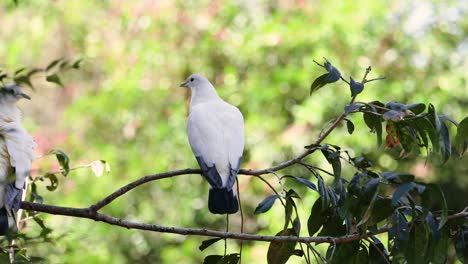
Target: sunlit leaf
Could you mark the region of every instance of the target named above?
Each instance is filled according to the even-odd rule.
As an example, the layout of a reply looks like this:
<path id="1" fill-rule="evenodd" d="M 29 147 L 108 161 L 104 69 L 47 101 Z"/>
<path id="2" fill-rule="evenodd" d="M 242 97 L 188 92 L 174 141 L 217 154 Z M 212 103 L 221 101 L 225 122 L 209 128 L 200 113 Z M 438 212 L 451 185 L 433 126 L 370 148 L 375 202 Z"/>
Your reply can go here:
<path id="1" fill-rule="evenodd" d="M 103 175 L 105 173 L 103 172 L 109 173 L 110 171 L 110 167 L 108 162 L 104 160 L 98 160 L 91 162 L 90 166 L 92 171 L 96 177 L 99 177 Z"/>

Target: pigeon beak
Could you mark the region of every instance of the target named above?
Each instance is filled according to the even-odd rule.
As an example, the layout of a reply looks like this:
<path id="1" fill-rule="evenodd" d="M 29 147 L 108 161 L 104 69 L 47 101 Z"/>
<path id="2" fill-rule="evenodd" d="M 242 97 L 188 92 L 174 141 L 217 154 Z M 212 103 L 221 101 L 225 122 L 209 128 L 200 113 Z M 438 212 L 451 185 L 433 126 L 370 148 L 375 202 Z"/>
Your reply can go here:
<path id="1" fill-rule="evenodd" d="M 30 96 L 26 95 L 28 94 L 22 93 L 20 93 L 17 95 L 26 99 L 31 100 Z"/>
<path id="2" fill-rule="evenodd" d="M 180 87 L 184 87 L 188 88 L 187 83 L 189 82 L 187 81 L 186 81 L 182 83 L 181 82 Z"/>

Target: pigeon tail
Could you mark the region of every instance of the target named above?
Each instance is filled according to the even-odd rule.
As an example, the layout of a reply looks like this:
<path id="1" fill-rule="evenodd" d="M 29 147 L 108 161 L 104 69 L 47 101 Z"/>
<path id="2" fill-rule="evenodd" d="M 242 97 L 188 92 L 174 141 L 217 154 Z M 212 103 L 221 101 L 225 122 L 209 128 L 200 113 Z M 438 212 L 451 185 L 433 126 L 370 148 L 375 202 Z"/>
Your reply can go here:
<path id="1" fill-rule="evenodd" d="M 233 190 L 229 190 L 226 188 L 211 188 L 209 192 L 208 206 L 211 213 L 216 214 L 232 214 L 237 212 L 239 208 L 237 197 Z"/>

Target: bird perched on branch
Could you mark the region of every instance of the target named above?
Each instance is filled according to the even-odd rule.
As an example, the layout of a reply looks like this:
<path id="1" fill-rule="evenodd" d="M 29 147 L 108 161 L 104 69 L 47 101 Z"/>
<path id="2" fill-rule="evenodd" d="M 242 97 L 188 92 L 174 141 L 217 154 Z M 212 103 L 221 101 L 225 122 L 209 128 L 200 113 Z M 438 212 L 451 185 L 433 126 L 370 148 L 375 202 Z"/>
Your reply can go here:
<path id="1" fill-rule="evenodd" d="M 239 208 L 236 191 L 233 187 L 239 170 L 242 158 L 244 146 L 244 122 L 243 117 L 238 108 L 227 103 L 219 97 L 213 85 L 205 78 L 198 74 L 192 74 L 180 86 L 191 89 L 191 94 L 190 111 L 187 124 L 187 132 L 190 145 L 199 165 L 202 170 L 202 174 L 209 183 L 211 187 L 209 193 L 208 206 L 211 213 L 218 214 L 229 214 L 236 213 Z"/>
<path id="2" fill-rule="evenodd" d="M 15 84 L 9 84 L 0 88 L 0 235 L 4 235 L 9 228 L 16 232 L 16 213 L 19 209 L 22 197 L 22 191 L 25 186 L 25 179 L 29 176 L 32 162 L 35 157 L 33 150 L 37 146 L 33 139 L 21 125 L 21 111 L 15 104 L 21 99 L 30 99 L 30 97 L 22 91 L 22 87 Z M 15 180 L 10 183 L 9 176 L 14 176 Z"/>

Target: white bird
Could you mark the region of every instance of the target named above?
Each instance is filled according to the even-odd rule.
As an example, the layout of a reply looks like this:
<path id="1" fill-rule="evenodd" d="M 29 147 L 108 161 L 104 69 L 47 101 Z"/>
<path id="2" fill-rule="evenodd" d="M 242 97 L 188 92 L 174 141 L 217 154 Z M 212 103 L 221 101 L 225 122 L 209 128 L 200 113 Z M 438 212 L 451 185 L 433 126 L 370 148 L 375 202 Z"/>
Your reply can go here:
<path id="1" fill-rule="evenodd" d="M 16 213 L 19 209 L 22 197 L 22 190 L 25 186 L 26 177 L 28 177 L 31 169 L 31 162 L 35 159 L 34 150 L 36 144 L 32 138 L 21 125 L 21 110 L 15 105 L 21 98 L 30 99 L 30 97 L 23 92 L 21 87 L 15 84 L 9 84 L 0 88 L 0 235 L 4 235 L 10 227 L 16 232 Z M 9 182 L 9 176 L 15 176 L 14 182 Z"/>
<path id="2" fill-rule="evenodd" d="M 244 122 L 243 117 L 238 108 L 227 103 L 219 97 L 213 85 L 205 78 L 198 74 L 192 74 L 180 86 L 191 89 L 191 94 L 190 111 L 187 124 L 187 132 L 190 145 L 204 176 L 211 186 L 209 193 L 208 206 L 211 213 L 218 214 L 229 214 L 236 213 L 239 208 L 236 191 L 233 187 L 239 170 L 242 158 L 244 146 Z"/>

